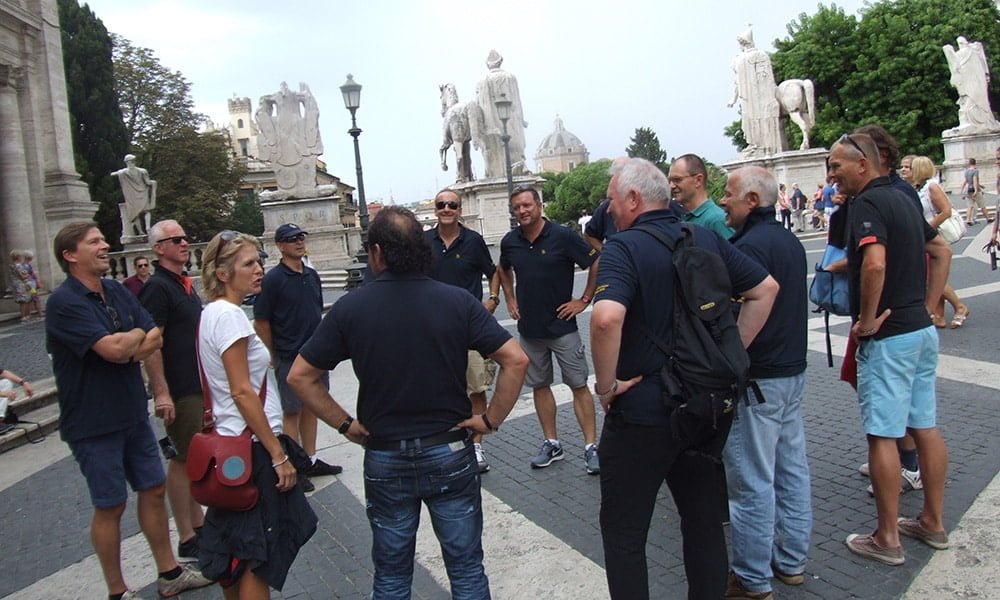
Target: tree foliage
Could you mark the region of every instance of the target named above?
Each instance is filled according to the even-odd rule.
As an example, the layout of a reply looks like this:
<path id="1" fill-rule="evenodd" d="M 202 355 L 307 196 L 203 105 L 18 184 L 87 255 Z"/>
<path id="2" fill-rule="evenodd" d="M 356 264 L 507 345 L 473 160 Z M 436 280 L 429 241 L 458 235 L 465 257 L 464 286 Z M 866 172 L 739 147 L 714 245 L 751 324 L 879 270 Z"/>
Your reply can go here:
<path id="1" fill-rule="evenodd" d="M 657 134 L 650 128 L 644 127 L 640 127 L 635 130 L 635 134 L 630 140 L 631 143 L 625 148 L 626 154 L 630 157 L 635 157 L 647 159 L 655 164 L 665 173 L 669 170 L 669 165 L 666 152 L 661 148 Z"/>
<path id="2" fill-rule="evenodd" d="M 542 197 L 544 202 L 548 202 L 556 198 L 556 190 L 568 174 L 568 172 L 558 173 L 546 171 L 536 174 L 545 180 L 542 186 Z"/>
<path id="3" fill-rule="evenodd" d="M 95 220 L 109 240 L 118 240 L 121 234 L 121 224 L 118 206 L 122 199 L 118 181 L 109 173 L 122 167 L 122 159 L 128 151 L 129 142 L 114 88 L 111 37 L 103 24 L 87 6 L 81 7 L 76 0 L 59 0 L 58 5 L 69 110 L 76 168 L 89 188 L 91 199 L 99 204 Z"/>
<path id="4" fill-rule="evenodd" d="M 607 189 L 610 178 L 608 171 L 611 165 L 611 160 L 603 159 L 598 161 L 577 167 L 565 175 L 555 192 L 554 201 L 550 196 L 550 201 L 546 204 L 545 213 L 552 220 L 559 223 L 574 222 L 580 215 L 582 210 L 586 209 L 592 213 L 598 204 L 606 197 Z"/>
<path id="5" fill-rule="evenodd" d="M 705 161 L 708 176 L 705 187 L 708 196 L 716 202 L 723 197 L 726 184 L 728 178 L 725 172 L 720 168 L 711 162 Z"/>
<path id="6" fill-rule="evenodd" d="M 260 206 L 259 198 L 256 193 L 250 194 L 240 194 L 233 207 L 230 222 L 230 227 L 235 230 L 255 236 L 259 236 L 263 234 L 264 230 L 264 223 L 262 210 Z"/>

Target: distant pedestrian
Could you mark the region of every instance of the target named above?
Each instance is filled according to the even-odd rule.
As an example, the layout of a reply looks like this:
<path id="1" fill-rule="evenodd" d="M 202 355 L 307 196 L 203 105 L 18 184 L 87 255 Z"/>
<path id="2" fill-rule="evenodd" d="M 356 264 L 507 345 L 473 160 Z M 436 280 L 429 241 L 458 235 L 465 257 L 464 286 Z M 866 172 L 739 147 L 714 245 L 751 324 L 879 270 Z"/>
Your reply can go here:
<path id="1" fill-rule="evenodd" d="M 963 197 L 967 200 L 966 222 L 968 226 L 974 226 L 976 222 L 975 209 L 978 207 L 984 219 L 989 223 L 993 223 L 993 218 L 989 217 L 983 193 L 984 189 L 980 182 L 976 159 L 971 157 L 968 161 L 968 165 L 963 174 L 964 178 L 962 190 Z"/>
<path id="2" fill-rule="evenodd" d="M 20 320 L 23 324 L 30 320 L 30 314 L 32 298 L 29 272 L 25 262 L 23 252 L 13 249 L 10 253 L 10 260 L 9 269 L 11 277 L 11 285 L 15 302 L 19 306 Z"/>
<path id="3" fill-rule="evenodd" d="M 587 225 L 592 217 L 588 210 L 584 209 L 581 213 L 581 215 L 577 222 L 582 234 L 585 230 Z"/>
<path id="4" fill-rule="evenodd" d="M 35 254 L 30 250 L 23 251 L 25 267 L 26 266 L 29 278 L 30 293 L 32 297 L 32 304 L 35 309 L 35 315 L 39 318 L 44 318 L 45 312 L 41 305 L 41 301 L 40 297 L 43 287 L 37 273 L 34 269 L 32 263 Z"/>
<path id="5" fill-rule="evenodd" d="M 124 280 L 123 285 L 138 298 L 143 287 L 149 280 L 152 275 L 152 270 L 149 258 L 143 255 L 138 255 L 133 260 L 134 274 Z M 148 239 L 152 240 L 153 236 L 151 232 Z"/>
<path id="6" fill-rule="evenodd" d="M 792 230 L 791 214 L 792 216 L 792 203 L 790 194 L 787 192 L 785 184 L 783 183 L 779 185 L 778 196 L 778 208 L 779 214 L 776 220 L 780 220 L 782 227 L 788 230 Z"/>
<path id="7" fill-rule="evenodd" d="M 805 217 L 808 206 L 808 201 L 805 195 L 799 187 L 799 183 L 793 183 L 791 199 L 792 213 L 793 221 L 795 224 L 797 232 L 804 232 L 806 228 L 805 225 Z"/>

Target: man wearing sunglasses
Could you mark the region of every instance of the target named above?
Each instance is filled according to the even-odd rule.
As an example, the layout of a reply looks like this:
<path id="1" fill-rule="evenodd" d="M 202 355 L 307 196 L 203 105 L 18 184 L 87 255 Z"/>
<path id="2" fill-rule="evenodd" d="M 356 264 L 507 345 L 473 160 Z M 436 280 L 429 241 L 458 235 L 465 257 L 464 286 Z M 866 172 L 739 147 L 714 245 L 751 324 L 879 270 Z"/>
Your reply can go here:
<path id="1" fill-rule="evenodd" d="M 434 279 L 466 289 L 492 313 L 498 308 L 500 283 L 495 264 L 481 235 L 477 232 L 467 228 L 460 222 L 462 211 L 461 199 L 455 191 L 445 189 L 435 196 L 435 215 L 438 220 L 438 225 L 424 234 L 431 247 L 433 261 L 429 275 Z M 467 390 L 474 415 L 486 410 L 486 391 L 493 382 L 496 366 L 476 351 L 469 350 L 468 355 L 468 365 L 466 374 Z M 482 434 L 473 434 L 476 458 L 480 472 L 484 473 L 490 468 L 482 449 Z M 483 302 L 483 276 L 489 281 L 489 297 Z"/>
<path id="2" fill-rule="evenodd" d="M 336 475 L 342 472 L 342 466 L 329 464 L 317 457 L 317 418 L 287 383 L 288 372 L 301 347 L 312 335 L 322 318 L 323 303 L 321 282 L 317 271 L 305 264 L 307 231 L 292 223 L 285 223 L 276 229 L 274 240 L 281 254 L 280 262 L 265 274 L 260 292 L 254 303 L 254 329 L 271 352 L 282 404 L 284 433 L 299 441 L 312 460 L 312 467 L 302 474 L 304 478 L 303 485 L 307 492 L 316 488 L 309 478 Z M 323 373 L 322 384 L 329 389 L 329 373 Z"/>
<path id="3" fill-rule="evenodd" d="M 91 526 L 91 541 L 99 559 L 110 598 L 116 600 L 129 593 L 121 568 L 121 520 L 128 496 L 127 483 L 137 493 L 139 522 L 148 543 L 158 572 L 158 591 L 162 597 L 175 596 L 183 591 L 212 584 L 191 564 L 179 566 L 171 548 L 164 494 L 166 476 L 160 461 L 158 445 L 149 422 L 146 396 L 139 364 L 162 346 L 161 332 L 136 298 L 120 284 L 103 276 L 109 271 L 109 245 L 95 223 L 82 221 L 68 224 L 56 234 L 53 245 L 55 257 L 68 278 L 50 295 L 46 320 L 46 344 L 52 359 L 59 397 L 61 438 L 68 444 L 87 483 L 94 511 Z"/>
<path id="4" fill-rule="evenodd" d="M 151 265 L 149 259 L 145 256 L 140 255 L 133 259 L 134 274 L 124 280 L 123 285 L 137 297 L 143 287 L 150 278 L 152 274 Z"/>

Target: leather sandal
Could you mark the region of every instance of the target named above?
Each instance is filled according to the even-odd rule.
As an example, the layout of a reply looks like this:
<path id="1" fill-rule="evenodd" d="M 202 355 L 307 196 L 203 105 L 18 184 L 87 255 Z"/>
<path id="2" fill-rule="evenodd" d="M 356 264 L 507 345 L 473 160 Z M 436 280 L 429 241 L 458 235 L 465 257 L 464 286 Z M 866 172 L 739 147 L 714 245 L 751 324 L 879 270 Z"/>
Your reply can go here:
<path id="1" fill-rule="evenodd" d="M 945 328 L 949 325 L 943 316 L 939 315 L 932 314 L 931 316 L 933 324 L 936 328 Z"/>
<path id="2" fill-rule="evenodd" d="M 951 329 L 962 327 L 964 323 L 969 316 L 970 312 L 966 307 L 964 312 L 956 313 L 953 318 L 950 325 Z"/>

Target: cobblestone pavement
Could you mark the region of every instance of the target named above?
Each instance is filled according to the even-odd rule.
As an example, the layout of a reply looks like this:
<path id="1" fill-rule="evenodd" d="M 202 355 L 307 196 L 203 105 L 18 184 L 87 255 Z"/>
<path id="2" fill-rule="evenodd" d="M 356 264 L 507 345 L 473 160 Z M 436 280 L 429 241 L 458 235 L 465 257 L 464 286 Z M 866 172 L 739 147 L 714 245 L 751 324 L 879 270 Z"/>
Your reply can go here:
<path id="1" fill-rule="evenodd" d="M 558 424 L 568 458 L 541 471 L 527 468 L 541 441 L 528 390 L 500 432 L 488 438 L 485 447 L 493 470 L 483 476 L 486 562 L 495 598 L 607 598 L 598 517 L 599 479 L 584 473 L 582 441 L 565 386 L 557 386 Z M 812 476 L 815 525 L 805 585 L 795 588 L 774 582 L 776 598 L 900 598 L 915 581 L 933 590 L 938 577 L 971 578 L 952 568 L 925 577 L 921 573 L 936 552 L 905 538 L 906 564 L 892 569 L 851 555 L 842 542 L 848 533 L 872 530 L 876 511 L 856 467 L 866 459 L 855 394 L 826 364 L 822 320 L 812 319 L 807 390 L 803 408 Z M 104 598 L 104 587 L 89 539 L 90 508 L 85 484 L 63 443 L 54 434 L 41 444 L 19 448 L 0 456 L 0 530 L 4 550 L 0 555 L 0 598 Z M 953 549 L 936 554 L 961 559 L 959 566 L 973 566 L 995 553 L 996 535 L 981 541 L 953 530 L 1000 469 L 1000 440 L 996 434 L 998 328 L 1000 280 L 980 261 L 961 256 L 954 261 L 952 282 L 971 309 L 971 317 L 963 329 L 942 331 L 938 388 L 938 419 L 950 453 L 945 522 L 952 531 Z M 324 427 L 319 435 L 324 460 L 346 466 L 338 478 L 319 478 L 311 501 L 320 519 L 319 531 L 302 550 L 283 591 L 274 598 L 365 598 L 371 584 L 370 532 L 364 512 L 360 449 Z M 678 519 L 665 485 L 658 499 L 648 543 L 651 598 L 685 598 Z M 0 328 L 0 363 L 36 381 L 50 375 L 41 340 L 41 324 Z M 448 583 L 426 514 L 418 544 L 413 590 L 415 598 L 448 598 Z M 124 560 L 128 581 L 148 598 L 155 597 L 154 572 L 135 518 L 133 497 L 123 520 Z M 356 383 L 348 365 L 341 365 L 333 372 L 333 395 L 353 406 Z M 921 493 L 912 491 L 901 498 L 901 514 L 914 515 L 920 509 Z M 842 352 L 847 323 L 832 321 L 834 353 Z M 222 598 L 218 587 L 186 593 L 185 598 Z M 810 262 L 819 258 L 820 241 L 806 241 Z M 944 584 L 936 588 L 952 590 L 932 597 L 971 596 Z M 584 340 L 589 338 L 586 314 L 580 320 Z M 956 245 L 956 255 L 974 243 L 971 239 Z M 503 314 L 497 316 L 513 328 Z"/>

